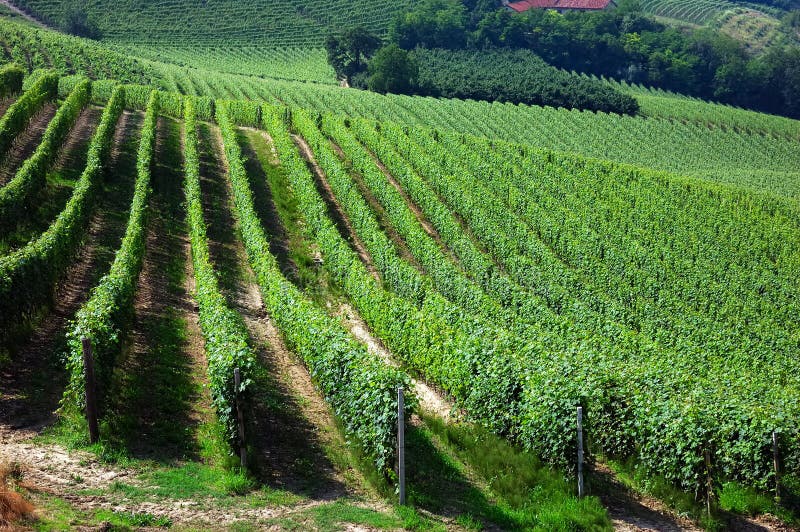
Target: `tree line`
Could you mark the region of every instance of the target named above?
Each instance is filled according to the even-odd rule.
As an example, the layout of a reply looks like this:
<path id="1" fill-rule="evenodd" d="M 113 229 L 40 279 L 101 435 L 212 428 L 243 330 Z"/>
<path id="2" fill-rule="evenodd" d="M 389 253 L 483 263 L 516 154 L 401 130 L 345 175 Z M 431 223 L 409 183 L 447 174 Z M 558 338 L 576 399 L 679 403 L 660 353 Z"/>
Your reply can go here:
<path id="1" fill-rule="evenodd" d="M 566 87 L 575 94 L 576 102 L 548 103 L 545 90 L 538 104 L 585 108 L 578 101 L 592 95 L 602 99 L 606 93 L 587 84 L 542 70 L 543 66 L 534 59 L 520 61 L 520 49 L 539 57 L 552 67 L 643 84 L 716 101 L 796 118 L 800 116 L 800 47 L 787 45 L 774 46 L 761 55 L 751 57 L 741 42 L 709 28 L 691 30 L 669 27 L 642 13 L 636 0 L 624 0 L 618 8 L 595 12 L 569 12 L 562 14 L 549 10 L 532 9 L 520 15 L 498 7 L 495 0 L 423 0 L 410 11 L 398 15 L 392 23 L 385 43 L 373 35 L 370 48 L 354 63 L 351 71 L 332 60 L 333 68 L 353 85 L 380 91 L 446 95 L 457 92 L 470 98 L 526 102 L 523 92 L 550 75 L 557 86 Z M 475 66 L 477 52 L 490 56 L 493 61 L 482 61 L 480 77 L 485 80 L 478 89 L 472 81 L 459 79 L 459 73 Z M 431 73 L 429 60 L 443 57 L 433 49 L 467 52 L 449 55 L 450 65 L 445 72 Z M 348 47 L 342 34 L 328 38 L 329 57 L 335 57 Z M 792 11 L 785 18 L 784 25 L 794 25 L 799 17 Z M 617 112 L 629 112 L 626 102 Z M 366 30 L 356 30 L 363 39 Z M 528 75 L 528 82 L 516 81 Z M 615 94 L 613 100 L 624 102 Z M 477 88 L 470 96 L 470 87 Z"/>

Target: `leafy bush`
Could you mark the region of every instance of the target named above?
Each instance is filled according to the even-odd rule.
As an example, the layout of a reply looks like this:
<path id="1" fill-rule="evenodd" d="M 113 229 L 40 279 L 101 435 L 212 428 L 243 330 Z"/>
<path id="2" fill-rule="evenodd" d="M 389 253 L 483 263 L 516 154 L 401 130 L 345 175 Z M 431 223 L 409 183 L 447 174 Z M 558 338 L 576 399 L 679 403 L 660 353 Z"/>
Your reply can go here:
<path id="1" fill-rule="evenodd" d="M 26 72 L 20 66 L 14 63 L 10 63 L 0 68 L 0 97 L 6 97 L 12 94 L 18 93 L 22 89 L 23 79 Z"/>

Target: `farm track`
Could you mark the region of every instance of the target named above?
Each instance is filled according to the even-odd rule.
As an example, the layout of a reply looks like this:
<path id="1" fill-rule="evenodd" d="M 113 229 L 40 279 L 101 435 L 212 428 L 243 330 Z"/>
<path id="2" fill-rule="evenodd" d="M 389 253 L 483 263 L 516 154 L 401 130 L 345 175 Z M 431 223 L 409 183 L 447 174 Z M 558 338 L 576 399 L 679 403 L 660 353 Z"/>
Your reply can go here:
<path id="1" fill-rule="evenodd" d="M 57 105 L 51 102 L 48 102 L 43 105 L 42 109 L 34 115 L 26 128 L 16 137 L 8 153 L 4 154 L 0 163 L 0 186 L 7 184 L 15 175 L 17 171 L 35 150 L 44 134 L 45 129 L 57 111 Z"/>
<path id="2" fill-rule="evenodd" d="M 245 249 L 238 235 L 238 229 L 233 213 L 233 202 L 219 129 L 204 124 L 200 127 L 201 185 L 212 260 L 220 277 L 222 290 L 231 305 L 242 316 L 259 360 L 265 371 L 257 376 L 252 399 L 246 411 L 250 441 L 259 476 L 269 486 L 292 491 L 322 501 L 332 500 L 354 494 L 348 488 L 342 473 L 333 465 L 323 449 L 341 440 L 329 407 L 314 386 L 306 369 L 286 347 L 276 326 L 265 310 L 254 274 L 249 266 Z M 283 235 L 282 249 L 284 260 L 288 260 L 288 245 L 285 240 L 285 233 L 259 162 L 246 140 L 242 139 L 246 166 L 251 182 L 258 182 L 254 196 L 257 208 L 268 235 Z"/>
<path id="3" fill-rule="evenodd" d="M 110 430 L 133 457 L 166 462 L 187 458 L 198 458 L 199 448 L 195 437 L 198 426 L 204 421 L 206 407 L 210 400 L 204 390 L 206 363 L 196 308 L 191 295 L 192 284 L 190 250 L 183 210 L 182 175 L 182 148 L 179 122 L 161 116 L 158 123 L 156 144 L 151 182 L 152 192 L 149 207 L 145 255 L 134 302 L 134 317 L 131 332 L 115 371 L 110 393 L 108 419 L 117 425 Z"/>
<path id="4" fill-rule="evenodd" d="M 136 149 L 142 119 L 139 114 L 124 113 L 117 125 L 109 163 L 105 171 L 105 180 L 97 208 L 90 222 L 85 242 L 79 251 L 76 259 L 57 288 L 52 309 L 39 319 L 30 336 L 18 346 L 12 363 L 0 370 L 0 443 L 24 439 L 35 434 L 55 420 L 54 414 L 66 384 L 66 377 L 58 355 L 65 346 L 65 334 L 69 321 L 88 298 L 92 288 L 109 268 L 124 233 L 134 180 Z"/>

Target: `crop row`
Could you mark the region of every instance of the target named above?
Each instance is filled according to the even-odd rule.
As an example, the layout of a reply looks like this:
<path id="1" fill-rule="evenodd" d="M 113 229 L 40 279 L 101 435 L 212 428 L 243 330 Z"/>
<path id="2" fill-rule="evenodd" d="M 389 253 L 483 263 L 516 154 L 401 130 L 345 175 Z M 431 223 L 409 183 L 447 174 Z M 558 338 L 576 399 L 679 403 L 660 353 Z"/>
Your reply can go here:
<path id="1" fill-rule="evenodd" d="M 211 261 L 204 217 L 200 184 L 200 160 L 198 154 L 198 144 L 195 103 L 190 97 L 184 103 L 184 158 L 185 180 L 184 186 L 195 286 L 195 296 L 199 309 L 199 323 L 204 339 L 212 401 L 220 421 L 226 427 L 228 439 L 233 443 L 237 436 L 235 404 L 237 390 L 234 389 L 233 371 L 238 367 L 242 377 L 239 393 L 244 393 L 249 387 L 256 363 L 255 355 L 249 344 L 248 332 L 240 315 L 229 307 L 220 290 L 217 276 Z"/>
<path id="2" fill-rule="evenodd" d="M 91 83 L 87 80 L 82 80 L 75 88 L 59 108 L 47 127 L 41 140 L 32 155 L 21 166 L 13 179 L 0 190 L 0 228 L 7 229 L 14 226 L 19 216 L 31 205 L 31 201 L 35 194 L 45 186 L 47 171 L 59 153 L 62 145 L 79 116 L 90 100 Z"/>
<path id="3" fill-rule="evenodd" d="M 0 258 L 0 330 L 5 331 L 20 319 L 30 316 L 51 297 L 55 284 L 67 267 L 82 237 L 93 208 L 95 196 L 101 175 L 101 166 L 108 152 L 115 124 L 124 104 L 124 91 L 119 89 L 105 111 L 100 125 L 94 134 L 87 159 L 87 165 L 64 209 L 45 232 L 22 248 Z"/>
<path id="4" fill-rule="evenodd" d="M 539 278 L 530 288 L 548 291 L 563 285 L 565 266 L 582 277 L 556 311 L 605 335 L 618 328 L 612 308 L 639 321 L 626 337 L 624 327 L 613 337 L 625 340 L 613 352 L 577 342 L 571 348 L 577 352 L 559 361 L 531 360 L 537 371 L 526 387 L 522 424 L 523 441 L 544 454 L 563 447 L 554 428 L 566 425 L 561 417 L 573 417 L 569 405 L 584 401 L 600 432 L 596 437 L 608 453 L 635 453 L 654 470 L 690 487 L 703 475 L 702 448 L 710 450 L 727 475 L 763 485 L 770 477 L 769 433 L 775 429 L 785 434 L 787 462 L 797 464 L 797 448 L 790 444 L 798 428 L 791 420 L 798 407 L 792 395 L 796 384 L 786 377 L 797 373 L 790 344 L 765 339 L 783 312 L 770 310 L 764 303 L 792 288 L 778 276 L 767 282 L 769 273 L 750 270 L 769 262 L 753 246 L 781 242 L 772 258 L 779 267 L 793 268 L 790 249 L 796 244 L 779 206 L 755 206 L 753 198 L 694 182 L 685 184 L 672 178 L 525 149 L 525 157 L 514 157 L 512 145 L 505 151 L 482 140 L 446 135 L 447 149 L 436 148 L 435 136 L 417 128 L 412 138 L 398 127 L 383 124 L 377 134 L 402 149 L 450 208 L 459 214 L 495 257 L 513 273 L 513 258 L 542 252 L 542 247 L 528 247 L 541 237 L 551 252 L 562 252 L 538 263 Z M 713 306 L 693 313 L 667 311 L 670 320 L 652 315 L 663 304 L 684 305 L 693 302 L 687 294 L 668 295 L 682 285 L 680 279 L 648 281 L 647 267 L 657 264 L 667 268 L 684 257 L 689 261 L 677 269 L 695 287 L 698 300 L 716 297 L 702 288 L 715 275 L 735 288 L 745 282 L 763 282 L 758 310 L 740 306 L 733 313 L 752 312 L 749 321 L 774 314 L 767 325 L 727 331 L 728 342 L 715 323 Z M 715 267 L 691 249 L 669 251 L 659 242 L 652 258 L 640 254 L 684 223 L 694 236 L 674 239 L 679 244 L 695 245 L 698 238 L 708 238 L 729 255 Z M 585 310 L 594 304 L 583 299 L 592 292 L 585 283 L 599 282 L 596 288 L 645 290 L 653 284 L 661 286 L 659 295 L 638 300 L 641 307 L 630 307 L 612 291 L 602 296 L 613 306 L 596 308 L 594 314 L 611 317 L 605 326 Z M 708 218 L 721 201 L 749 219 L 754 231 L 750 245 L 737 233 L 722 235 L 719 230 L 739 227 L 741 220 L 723 224 L 722 212 Z M 654 208 L 700 203 L 705 213 L 688 213 L 684 222 L 679 214 L 653 212 Z M 596 269 L 617 262 L 626 266 L 601 271 L 639 274 L 624 281 L 600 275 Z M 663 327 L 674 327 L 683 319 L 692 319 L 697 332 L 689 326 L 645 340 Z M 741 277 L 735 264 L 745 260 L 754 255 L 747 268 L 751 273 Z M 661 200 L 663 187 L 685 200 Z M 508 162 L 537 161 L 516 172 Z M 571 197 L 586 189 L 584 204 L 573 204 Z M 650 243 L 632 241 L 624 236 L 651 237 L 657 238 Z M 750 361 L 755 356 L 769 362 L 752 369 Z M 519 283 L 538 270 L 519 271 Z M 623 218 L 636 215 L 629 228 Z M 546 192 L 552 199 L 538 207 Z M 741 299 L 728 295 L 729 305 Z M 630 193 L 629 206 L 620 203 Z M 534 187 L 529 175 L 539 176 Z"/>
<path id="5" fill-rule="evenodd" d="M 69 405 L 80 406 L 84 396 L 84 384 L 81 339 L 88 338 L 93 346 L 98 387 L 98 395 L 102 404 L 120 348 L 124 332 L 132 317 L 133 301 L 144 256 L 148 199 L 150 194 L 150 182 L 159 106 L 158 92 L 152 91 L 142 129 L 137 158 L 137 172 L 133 196 L 126 231 L 109 271 L 92 291 L 91 297 L 78 311 L 67 336 L 69 348 L 67 364 L 70 375 L 70 383 L 65 392 L 64 402 Z M 123 94 L 121 90 L 113 108 L 108 114 L 119 116 L 123 106 Z M 110 102 L 107 110 L 113 106 Z"/>
<path id="6" fill-rule="evenodd" d="M 55 100 L 58 80 L 57 74 L 51 73 L 39 77 L 7 110 L 0 120 L 0 154 L 5 154 L 15 138 L 28 124 L 30 120 L 46 101 Z"/>
<path id="7" fill-rule="evenodd" d="M 373 459 L 380 470 L 389 466 L 395 451 L 394 435 L 397 424 L 397 386 L 409 387 L 408 378 L 399 370 L 389 367 L 350 336 L 343 326 L 309 301 L 297 288 L 284 278 L 274 257 L 269 250 L 269 243 L 255 209 L 234 126 L 225 104 L 219 101 L 216 108 L 216 117 L 222 133 L 241 235 L 267 309 L 290 347 L 305 363 L 312 377 L 344 426 L 347 433 L 355 437 Z M 304 191 L 296 190 L 301 199 Z"/>

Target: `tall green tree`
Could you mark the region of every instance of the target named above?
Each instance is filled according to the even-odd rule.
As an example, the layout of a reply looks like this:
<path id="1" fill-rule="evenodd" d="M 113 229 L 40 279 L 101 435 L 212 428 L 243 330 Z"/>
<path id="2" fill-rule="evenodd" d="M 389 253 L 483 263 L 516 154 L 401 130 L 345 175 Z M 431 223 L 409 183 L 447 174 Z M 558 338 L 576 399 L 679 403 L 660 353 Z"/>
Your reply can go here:
<path id="1" fill-rule="evenodd" d="M 362 26 L 349 28 L 337 35 L 332 34 L 327 37 L 325 45 L 329 64 L 333 67 L 338 76 L 349 80 L 356 74 L 364 71 L 368 60 L 382 44 L 381 39 Z"/>
<path id="2" fill-rule="evenodd" d="M 419 72 L 419 68 L 416 62 L 407 51 L 403 50 L 394 43 L 380 49 L 370 61 L 368 71 L 369 75 L 368 82 L 368 89 L 383 93 L 389 92 L 394 93 L 410 93 L 414 88 Z"/>

